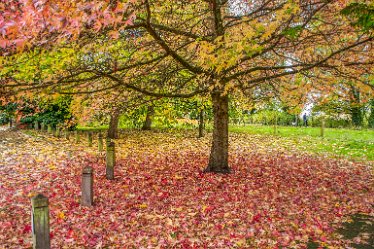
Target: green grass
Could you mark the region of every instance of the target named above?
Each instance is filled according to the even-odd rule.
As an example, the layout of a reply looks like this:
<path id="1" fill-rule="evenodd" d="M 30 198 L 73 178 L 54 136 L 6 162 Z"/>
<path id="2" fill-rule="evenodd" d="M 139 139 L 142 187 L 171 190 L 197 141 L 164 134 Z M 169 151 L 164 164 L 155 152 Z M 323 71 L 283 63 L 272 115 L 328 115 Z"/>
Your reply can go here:
<path id="1" fill-rule="evenodd" d="M 319 127 L 300 127 L 278 126 L 276 136 L 296 144 L 301 148 L 309 152 L 327 154 L 333 157 L 345 157 L 353 160 L 364 161 L 374 161 L 374 130 L 364 129 L 360 130 L 356 129 L 347 129 L 325 128 L 324 137 L 320 137 L 321 131 Z M 242 133 L 267 136 L 274 136 L 274 126 L 252 125 L 240 126 L 230 125 L 229 130 L 234 133 Z M 176 133 L 186 130 L 195 129 L 197 133 L 197 127 L 190 127 L 182 126 L 170 129 L 158 126 L 153 128 L 155 130 Z M 85 131 L 102 131 L 107 130 L 108 126 L 91 127 L 77 126 L 78 130 Z M 207 127 L 207 131 L 211 132 L 212 128 L 210 124 Z M 122 129 L 129 129 L 125 127 L 119 127 Z"/>
<path id="2" fill-rule="evenodd" d="M 41 137 L 39 133 L 34 130 L 25 130 L 22 132 L 30 136 L 37 137 Z"/>
<path id="3" fill-rule="evenodd" d="M 343 140 L 341 139 L 351 140 L 370 141 L 374 142 L 374 130 L 364 129 L 360 130 L 348 129 L 325 128 L 325 134 L 324 138 L 329 139 L 336 139 Z M 286 137 L 296 137 L 294 136 L 303 137 L 307 136 L 320 138 L 321 130 L 319 127 L 298 127 L 282 126 L 278 126 L 278 135 Z M 250 125 L 246 126 L 230 126 L 230 132 L 242 133 L 253 134 L 274 135 L 274 126 Z"/>
<path id="4" fill-rule="evenodd" d="M 365 161 L 365 160 L 374 161 L 374 130 L 363 129 L 361 130 L 348 129 L 326 128 L 324 133 L 324 137 L 321 137 L 321 129 L 317 127 L 290 127 L 281 126 L 277 128 L 278 132 L 276 135 L 288 139 L 290 139 L 298 143 L 302 147 L 307 149 L 308 151 L 318 153 L 326 153 L 336 157 L 347 157 L 354 160 Z M 274 135 L 274 127 L 270 126 L 252 125 L 246 126 L 230 126 L 230 132 L 262 135 Z"/>
<path id="5" fill-rule="evenodd" d="M 99 126 L 84 126 L 78 125 L 76 128 L 77 130 L 82 131 L 105 131 L 109 128 L 108 127 L 107 125 Z"/>

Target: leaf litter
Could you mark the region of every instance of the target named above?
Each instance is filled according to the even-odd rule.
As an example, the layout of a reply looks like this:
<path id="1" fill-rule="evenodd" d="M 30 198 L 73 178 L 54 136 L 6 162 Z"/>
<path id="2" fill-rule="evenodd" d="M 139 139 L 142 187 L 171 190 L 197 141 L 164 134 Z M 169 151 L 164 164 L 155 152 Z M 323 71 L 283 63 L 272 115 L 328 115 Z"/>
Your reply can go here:
<path id="1" fill-rule="evenodd" d="M 116 143 L 115 181 L 105 180 L 105 154 L 97 152 L 96 140 L 93 147 L 87 147 L 87 140 L 83 137 L 80 144 L 75 144 L 73 140 L 60 139 L 40 133 L 1 132 L 0 149 L 0 248 L 28 248 L 32 245 L 30 220 L 31 210 L 30 198 L 37 193 L 43 193 L 49 198 L 52 248 L 276 248 L 306 248 L 309 240 L 331 248 L 346 248 L 352 241 L 343 238 L 336 232 L 351 214 L 374 215 L 374 185 L 372 168 L 367 164 L 312 155 L 297 150 L 297 146 L 290 144 L 283 145 L 270 136 L 265 141 L 263 137 L 234 133 L 230 138 L 230 163 L 233 173 L 226 175 L 202 173 L 208 161 L 210 137 L 197 139 L 190 133 L 181 134 L 127 131 Z M 94 167 L 94 208 L 80 206 L 80 189 L 82 168 L 88 165 Z"/>

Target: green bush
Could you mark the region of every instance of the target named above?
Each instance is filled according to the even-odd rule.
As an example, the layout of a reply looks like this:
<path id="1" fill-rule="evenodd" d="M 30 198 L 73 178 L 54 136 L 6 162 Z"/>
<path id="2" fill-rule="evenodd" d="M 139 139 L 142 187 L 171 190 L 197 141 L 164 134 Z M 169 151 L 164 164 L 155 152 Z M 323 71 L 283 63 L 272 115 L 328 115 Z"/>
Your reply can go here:
<path id="1" fill-rule="evenodd" d="M 49 124 L 55 126 L 58 124 L 64 124 L 69 128 L 73 128 L 77 125 L 73 121 L 73 117 L 70 106 L 72 101 L 72 97 L 67 95 L 62 95 L 54 99 L 42 99 L 38 101 L 32 100 L 26 100 L 20 111 L 25 115 L 20 119 L 21 123 L 28 124 L 34 123 L 36 120 L 40 123 Z"/>
<path id="2" fill-rule="evenodd" d="M 13 118 L 17 109 L 18 105 L 18 104 L 14 102 L 12 102 L 2 105 L 0 103 L 0 124 L 3 125 L 9 122 L 11 118 Z"/>
<path id="3" fill-rule="evenodd" d="M 278 125 L 285 125 L 283 126 L 292 125 L 296 125 L 296 122 L 299 126 L 302 125 L 302 120 L 296 115 L 290 114 L 286 112 L 282 111 L 271 110 L 263 109 L 265 110 L 261 110 L 249 115 L 248 119 L 250 123 L 268 125 L 274 125 L 276 120 Z"/>
<path id="4" fill-rule="evenodd" d="M 3 125 L 8 123 L 9 122 L 9 118 L 7 114 L 3 113 L 0 113 L 0 125 Z"/>

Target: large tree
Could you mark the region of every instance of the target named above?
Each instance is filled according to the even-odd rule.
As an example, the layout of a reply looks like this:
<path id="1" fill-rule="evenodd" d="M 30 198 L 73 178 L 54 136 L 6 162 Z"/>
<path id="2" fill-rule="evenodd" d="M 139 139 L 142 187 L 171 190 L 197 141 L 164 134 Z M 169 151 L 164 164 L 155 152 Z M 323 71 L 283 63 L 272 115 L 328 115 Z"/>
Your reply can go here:
<path id="1" fill-rule="evenodd" d="M 9 53 L 15 53 L 14 47 L 26 47 L 30 49 L 41 44 L 51 52 L 60 50 L 74 40 L 75 58 L 81 58 L 73 63 L 59 67 L 45 62 L 40 70 L 50 70 L 48 74 L 38 73 L 38 80 L 26 80 L 19 76 L 19 72 L 12 70 L 2 76 L 14 87 L 28 88 L 39 87 L 50 87 L 60 92 L 99 91 L 109 91 L 115 88 L 131 89 L 154 97 L 188 97 L 201 93 L 209 93 L 213 104 L 214 118 L 213 139 L 207 172 L 229 172 L 228 157 L 228 95 L 236 90 L 249 91 L 261 85 L 268 84 L 274 86 L 293 85 L 292 89 L 299 90 L 299 84 L 294 78 L 301 75 L 305 78 L 315 79 L 331 77 L 338 72 L 365 84 L 371 84 L 369 80 L 362 80 L 360 75 L 351 75 L 356 70 L 372 70 L 373 40 L 372 25 L 364 20 L 372 18 L 373 7 L 369 0 L 357 5 L 348 5 L 350 1 L 342 0 L 274 0 L 211 0 L 191 1 L 183 0 L 167 1 L 163 0 L 119 1 L 23 1 L 12 0 L 8 3 L 15 6 L 1 24 L 0 29 L 6 39 L 1 41 L 0 45 Z M 96 59 L 88 60 L 86 55 L 93 55 Z M 103 78 L 107 84 L 101 84 Z"/>

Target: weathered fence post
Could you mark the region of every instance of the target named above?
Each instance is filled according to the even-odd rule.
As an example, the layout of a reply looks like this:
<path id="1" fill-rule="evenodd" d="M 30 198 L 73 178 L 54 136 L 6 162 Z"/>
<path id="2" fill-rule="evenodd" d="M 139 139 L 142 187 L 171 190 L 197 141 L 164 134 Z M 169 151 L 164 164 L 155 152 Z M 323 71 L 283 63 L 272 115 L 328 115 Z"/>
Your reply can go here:
<path id="1" fill-rule="evenodd" d="M 100 132 L 98 135 L 98 148 L 99 152 L 102 152 L 103 148 L 103 136 Z"/>
<path id="2" fill-rule="evenodd" d="M 68 129 L 66 129 L 64 130 L 65 134 L 65 139 L 68 140 L 70 139 L 70 133 Z"/>
<path id="3" fill-rule="evenodd" d="M 325 129 L 325 121 L 323 118 L 321 121 L 321 134 L 320 132 L 321 137 L 324 137 Z"/>
<path id="4" fill-rule="evenodd" d="M 88 166 L 84 168 L 82 174 L 82 184 L 81 188 L 82 192 L 82 200 L 81 204 L 84 206 L 92 206 L 93 204 L 93 168 Z"/>
<path id="5" fill-rule="evenodd" d="M 60 127 L 57 125 L 56 124 L 55 137 L 59 138 L 60 136 Z"/>
<path id="6" fill-rule="evenodd" d="M 37 130 L 39 129 L 39 126 L 38 121 L 34 121 L 34 129 Z"/>
<path id="7" fill-rule="evenodd" d="M 50 249 L 50 236 L 49 221 L 49 217 L 48 198 L 42 195 L 43 194 L 39 194 L 31 199 L 32 205 L 32 225 L 33 247 L 35 249 Z"/>
<path id="8" fill-rule="evenodd" d="M 50 135 L 52 132 L 52 126 L 53 125 L 49 124 L 47 126 L 47 131 Z"/>
<path id="9" fill-rule="evenodd" d="M 76 129 L 75 131 L 75 135 L 76 143 L 79 143 L 80 141 L 80 135 L 78 131 Z"/>
<path id="10" fill-rule="evenodd" d="M 111 142 L 111 138 L 107 137 L 106 138 L 106 147 L 108 147 Z"/>
<path id="11" fill-rule="evenodd" d="M 43 133 L 45 130 L 45 123 L 43 122 L 42 121 L 41 126 L 40 128 Z"/>
<path id="12" fill-rule="evenodd" d="M 87 136 L 88 140 L 88 147 L 92 147 L 92 136 L 93 136 L 92 132 L 88 132 Z"/>
<path id="13" fill-rule="evenodd" d="M 107 144 L 106 159 L 106 178 L 110 180 L 112 180 L 114 179 L 114 175 L 115 157 L 115 146 L 114 142 L 109 142 L 109 144 Z"/>

